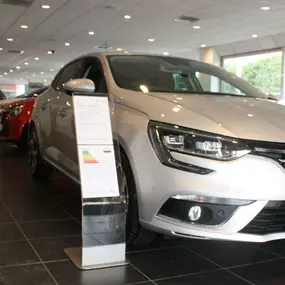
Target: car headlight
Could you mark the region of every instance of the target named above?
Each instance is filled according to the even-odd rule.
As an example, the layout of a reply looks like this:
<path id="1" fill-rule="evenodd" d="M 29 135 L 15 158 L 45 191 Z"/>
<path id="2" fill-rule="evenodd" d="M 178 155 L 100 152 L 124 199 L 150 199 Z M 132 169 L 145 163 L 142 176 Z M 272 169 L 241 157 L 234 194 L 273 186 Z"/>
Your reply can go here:
<path id="1" fill-rule="evenodd" d="M 171 156 L 171 152 L 175 152 L 197 156 L 213 159 L 224 161 L 228 161 L 236 159 L 245 155 L 250 152 L 250 149 L 242 142 L 236 139 L 221 136 L 217 134 L 211 134 L 204 132 L 156 122 L 149 122 L 149 130 L 150 138 L 157 155 L 163 164 L 176 167 L 178 162 Z M 185 170 L 191 171 L 200 173 L 202 170 L 196 171 L 197 166 L 185 164 L 189 166 Z M 206 172 L 200 174 L 205 174 L 211 172 L 211 171 Z M 172 165 L 174 161 L 176 165 Z M 182 165 L 182 162 L 178 163 Z"/>
<path id="2" fill-rule="evenodd" d="M 22 113 L 24 106 L 22 105 L 18 105 L 20 106 L 15 106 L 10 109 L 9 114 L 11 117 L 17 117 L 18 115 Z"/>

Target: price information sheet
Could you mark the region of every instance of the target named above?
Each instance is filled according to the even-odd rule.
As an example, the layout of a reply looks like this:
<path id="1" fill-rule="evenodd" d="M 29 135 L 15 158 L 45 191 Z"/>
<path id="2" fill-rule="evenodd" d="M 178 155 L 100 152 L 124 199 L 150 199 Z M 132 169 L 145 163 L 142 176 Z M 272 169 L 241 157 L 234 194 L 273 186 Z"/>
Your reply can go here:
<path id="1" fill-rule="evenodd" d="M 77 146 L 79 162 L 81 182 L 82 194 L 83 198 L 91 198 L 114 197 L 119 196 L 119 192 L 116 167 L 116 163 L 114 151 L 111 122 L 109 108 L 109 102 L 108 97 L 90 96 L 79 96 L 73 95 L 73 101 L 77 139 Z"/>

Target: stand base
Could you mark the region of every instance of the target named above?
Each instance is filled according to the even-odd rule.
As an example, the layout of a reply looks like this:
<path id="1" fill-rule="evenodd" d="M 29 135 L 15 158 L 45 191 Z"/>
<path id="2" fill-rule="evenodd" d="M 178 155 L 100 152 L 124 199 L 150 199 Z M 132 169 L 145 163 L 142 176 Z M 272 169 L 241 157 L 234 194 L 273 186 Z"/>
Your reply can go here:
<path id="1" fill-rule="evenodd" d="M 82 248 L 80 247 L 76 247 L 78 248 L 70 248 L 64 249 L 64 251 L 65 253 L 76 267 L 81 270 L 88 270 L 106 268 L 111 267 L 124 266 L 128 265 L 128 263 L 125 259 L 125 261 L 110 263 L 95 264 L 91 265 L 85 266 L 82 265 Z"/>

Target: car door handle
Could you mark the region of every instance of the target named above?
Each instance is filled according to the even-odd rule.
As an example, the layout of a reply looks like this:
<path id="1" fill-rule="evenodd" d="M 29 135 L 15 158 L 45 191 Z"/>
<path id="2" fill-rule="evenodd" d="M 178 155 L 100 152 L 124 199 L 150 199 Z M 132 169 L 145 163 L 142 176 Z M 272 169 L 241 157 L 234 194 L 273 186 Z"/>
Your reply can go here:
<path id="1" fill-rule="evenodd" d="M 46 110 L 47 108 L 47 103 L 41 103 L 40 107 L 42 110 Z"/>
<path id="2" fill-rule="evenodd" d="M 60 109 L 58 113 L 60 115 L 58 116 L 65 117 L 67 114 L 66 109 L 65 108 L 61 108 L 63 109 Z"/>

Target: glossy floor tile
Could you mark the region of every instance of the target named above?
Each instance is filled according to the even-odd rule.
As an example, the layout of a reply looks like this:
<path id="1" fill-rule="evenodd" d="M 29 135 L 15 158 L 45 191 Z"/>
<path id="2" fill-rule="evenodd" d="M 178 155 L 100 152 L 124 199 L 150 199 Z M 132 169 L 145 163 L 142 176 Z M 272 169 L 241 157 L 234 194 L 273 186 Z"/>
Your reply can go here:
<path id="1" fill-rule="evenodd" d="M 28 223 L 23 223 L 22 222 L 21 227 L 26 235 L 29 239 L 44 238 L 62 237 L 69 236 L 77 236 L 81 234 L 81 227 L 79 223 L 75 220 L 66 219 L 68 220 L 52 221 L 48 221 Z"/>
<path id="2" fill-rule="evenodd" d="M 265 262 L 246 266 L 231 269 L 231 271 L 244 278 L 252 283 L 256 285 L 281 285 L 285 284 L 285 261 L 283 258 L 282 260 L 278 260 L 269 262 Z"/>
<path id="3" fill-rule="evenodd" d="M 22 241 L 20 242 L 19 242 L 0 243 L 0 267 L 3 266 L 16 265 L 23 264 L 36 263 L 40 261 L 39 259 L 30 245 L 27 241 Z"/>
<path id="4" fill-rule="evenodd" d="M 52 261 L 56 260 L 67 259 L 67 257 L 64 252 L 64 249 L 67 248 L 74 247 L 78 247 L 82 245 L 81 237 L 64 237 L 66 238 L 61 238 L 41 239 L 31 240 L 31 243 L 34 248 L 37 252 L 43 261 Z"/>
<path id="5" fill-rule="evenodd" d="M 101 269 L 89 271 L 81 271 L 76 268 L 69 262 L 59 262 L 57 263 L 48 263 L 47 266 L 51 273 L 54 277 L 59 285 L 79 284 L 82 285 L 120 285 L 136 283 L 143 282 L 147 282 L 149 280 L 130 265 L 120 267 L 116 267 L 105 269 Z"/>
<path id="6" fill-rule="evenodd" d="M 154 279 L 164 278 L 172 276 L 176 276 L 186 274 L 195 273 L 203 271 L 212 270 L 218 268 L 216 265 L 193 253 L 184 248 L 180 248 L 174 247 L 175 248 L 162 249 L 146 251 L 140 251 L 142 252 L 128 254 L 128 257 L 132 264 L 144 272 L 149 278 Z"/>
<path id="7" fill-rule="evenodd" d="M 76 247 L 81 245 L 81 227 L 80 223 L 81 207 L 80 188 L 57 172 L 48 183 L 35 183 L 28 174 L 26 155 L 16 147 L 0 144 L 0 285 L 122 285 L 126 284 L 163 285 L 285 285 L 285 241 L 257 244 L 204 241 L 167 238 L 160 236 L 150 244 L 141 246 L 136 245 L 128 248 L 127 257 L 130 263 L 126 266 L 87 271 L 80 271 L 69 261 L 63 250 L 69 247 Z"/>
<path id="8" fill-rule="evenodd" d="M 21 231 L 15 223 L 10 223 L 8 224 L 0 224 L 0 242 L 14 241 L 23 240 L 24 240 L 24 237 Z"/>
<path id="9" fill-rule="evenodd" d="M 276 254 L 267 251 L 262 248 L 262 244 L 250 243 L 243 243 L 223 241 L 210 241 L 204 240 L 198 241 L 192 240 L 185 242 L 188 248 L 200 254 L 218 264 L 223 267 L 227 267 L 263 261 L 270 260 L 278 258 Z"/>
<path id="10" fill-rule="evenodd" d="M 36 265 L 30 265 L 14 267 L 2 268 L 0 268 L 0 284 L 3 285 L 55 285 L 55 283 L 49 273 L 48 273 L 43 265 L 38 264 Z"/>
<path id="11" fill-rule="evenodd" d="M 155 280 L 155 283 L 159 285 L 248 285 L 249 283 L 241 278 L 237 278 L 237 276 L 227 271 L 223 270 L 218 270 L 218 271 L 195 274 L 175 278 L 171 278 L 163 280 Z"/>

